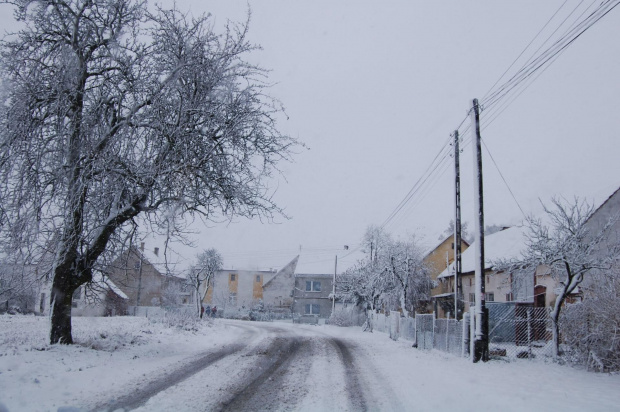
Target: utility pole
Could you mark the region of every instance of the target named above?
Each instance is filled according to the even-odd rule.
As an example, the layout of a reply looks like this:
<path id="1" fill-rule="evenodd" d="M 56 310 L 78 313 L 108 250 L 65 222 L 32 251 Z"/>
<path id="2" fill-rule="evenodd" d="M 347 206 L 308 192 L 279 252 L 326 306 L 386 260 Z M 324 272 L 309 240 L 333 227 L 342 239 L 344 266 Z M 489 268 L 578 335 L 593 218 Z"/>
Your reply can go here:
<path id="1" fill-rule="evenodd" d="M 481 145 L 479 104 L 477 99 L 473 99 L 471 113 L 471 121 L 474 160 L 474 185 L 475 211 L 476 215 L 475 222 L 475 309 L 475 330 L 473 362 L 477 362 L 481 360 L 485 362 L 489 360 L 488 339 L 488 314 L 485 303 L 485 282 L 484 271 L 485 267 L 484 252 L 484 222 L 483 199 L 483 187 L 482 168 Z"/>
<path id="2" fill-rule="evenodd" d="M 455 174 L 455 214 L 454 237 L 454 269 L 455 267 L 454 289 L 455 319 L 458 320 L 462 317 L 459 313 L 459 300 L 462 296 L 461 261 L 461 229 L 461 210 L 460 187 L 460 154 L 459 141 L 460 139 L 458 129 L 454 133 L 454 142 Z"/>
<path id="3" fill-rule="evenodd" d="M 336 283 L 337 263 L 337 254 L 335 257 L 335 266 L 333 279 L 332 286 L 332 315 L 334 315 L 335 311 L 335 287 Z"/>

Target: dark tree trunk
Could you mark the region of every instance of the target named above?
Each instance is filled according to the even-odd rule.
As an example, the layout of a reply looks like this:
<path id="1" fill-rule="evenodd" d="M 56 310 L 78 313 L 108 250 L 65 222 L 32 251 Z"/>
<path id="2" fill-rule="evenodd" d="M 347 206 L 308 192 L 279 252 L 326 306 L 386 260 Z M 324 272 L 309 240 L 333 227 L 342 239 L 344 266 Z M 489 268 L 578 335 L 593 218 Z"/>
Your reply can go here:
<path id="1" fill-rule="evenodd" d="M 69 247 L 65 249 L 66 254 L 61 254 L 63 260 L 55 267 L 51 296 L 51 315 L 50 344 L 73 344 L 72 333 L 71 320 L 72 298 L 75 291 L 79 286 L 92 280 L 92 270 L 86 269 L 78 258 L 77 247 Z"/>
<path id="2" fill-rule="evenodd" d="M 64 273 L 58 273 L 58 268 L 52 284 L 51 303 L 51 312 L 50 344 L 73 344 L 71 321 L 72 297 L 73 293 L 77 287 L 73 285 L 70 274 Z"/>

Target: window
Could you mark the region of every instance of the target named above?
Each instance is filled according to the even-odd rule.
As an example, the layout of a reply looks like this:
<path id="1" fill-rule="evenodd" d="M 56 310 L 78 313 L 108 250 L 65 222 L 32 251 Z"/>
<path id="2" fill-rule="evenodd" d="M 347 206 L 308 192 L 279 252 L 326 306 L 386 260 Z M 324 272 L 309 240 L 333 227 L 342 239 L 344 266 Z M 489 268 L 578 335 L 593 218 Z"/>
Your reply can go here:
<path id="1" fill-rule="evenodd" d="M 261 281 L 261 277 L 260 275 L 256 275 L 256 283 L 260 283 Z"/>
<path id="2" fill-rule="evenodd" d="M 236 306 L 237 298 L 237 294 L 236 292 L 232 292 L 230 293 L 229 294 L 229 303 L 234 306 L 235 304 Z"/>
<path id="3" fill-rule="evenodd" d="M 230 281 L 234 282 L 236 279 L 236 274 L 230 274 Z"/>
<path id="4" fill-rule="evenodd" d="M 473 304 L 475 301 L 475 294 L 470 292 L 469 297 L 470 304 Z"/>
<path id="5" fill-rule="evenodd" d="M 510 302 L 513 301 L 513 294 L 511 293 L 507 293 L 506 296 L 506 302 Z"/>
<path id="6" fill-rule="evenodd" d="M 305 307 L 305 314 L 312 315 L 319 315 L 320 313 L 320 305 L 318 304 L 306 304 Z"/>
<path id="7" fill-rule="evenodd" d="M 485 295 L 487 303 L 488 302 L 494 302 L 494 293 L 490 292 L 492 293 L 486 293 Z"/>
<path id="8" fill-rule="evenodd" d="M 306 291 L 319 292 L 321 291 L 321 282 L 319 281 L 306 281 Z"/>

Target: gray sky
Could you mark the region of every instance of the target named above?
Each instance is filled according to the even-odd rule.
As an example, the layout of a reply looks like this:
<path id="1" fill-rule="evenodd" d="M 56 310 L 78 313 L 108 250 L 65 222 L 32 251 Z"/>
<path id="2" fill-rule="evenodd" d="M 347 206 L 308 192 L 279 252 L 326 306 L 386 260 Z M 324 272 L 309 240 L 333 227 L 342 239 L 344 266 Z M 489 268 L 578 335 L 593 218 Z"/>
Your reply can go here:
<path id="1" fill-rule="evenodd" d="M 270 92 L 284 103 L 289 119 L 280 122 L 281 130 L 301 140 L 310 148 L 297 155 L 294 163 L 282 165 L 285 177 L 274 182 L 276 200 L 292 218 L 271 224 L 239 219 L 229 224 L 211 225 L 196 236 L 197 250 L 174 246 L 190 260 L 202 248 L 215 247 L 223 253 L 227 268 L 280 268 L 302 250 L 298 272 L 332 273 L 335 255 L 339 254 L 339 271 L 362 255 L 353 252 L 369 224 L 381 225 L 424 173 L 468 112 L 472 98 L 482 98 L 565 1 L 491 1 L 266 1 L 249 1 L 252 12 L 249 40 L 264 47 L 251 58 L 272 71 L 270 80 L 277 83 Z M 500 103 L 482 116 L 482 137 L 524 212 L 540 214 L 539 198 L 547 202 L 552 195 L 581 196 L 598 203 L 620 186 L 620 139 L 620 81 L 620 7 L 613 10 L 566 49 L 519 97 L 501 100 L 510 104 L 500 115 Z M 433 246 L 453 215 L 453 161 L 448 156 L 386 229 L 396 236 L 415 234 L 428 246 Z M 483 150 L 486 224 L 518 224 L 524 217 L 487 153 Z M 248 1 L 176 0 L 178 9 L 212 13 L 219 28 L 226 20 L 244 21 L 248 6 Z M 461 158 L 463 220 L 473 222 L 472 145 L 466 145 Z M 568 26 L 551 33 L 581 2 L 569 0 L 509 73 L 513 74 L 547 37 L 560 38 Z M 585 1 L 566 21 L 571 22 L 588 7 L 599 2 Z M 10 6 L 0 5 L 0 23 L 10 17 Z"/>

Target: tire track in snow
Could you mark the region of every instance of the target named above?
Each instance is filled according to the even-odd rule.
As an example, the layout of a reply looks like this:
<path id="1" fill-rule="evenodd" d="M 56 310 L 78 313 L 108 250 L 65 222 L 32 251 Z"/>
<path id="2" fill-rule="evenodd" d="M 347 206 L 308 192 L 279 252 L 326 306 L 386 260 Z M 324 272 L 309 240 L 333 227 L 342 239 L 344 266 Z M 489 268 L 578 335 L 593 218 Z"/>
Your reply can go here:
<path id="1" fill-rule="evenodd" d="M 297 377 L 304 375 L 304 371 L 310 368 L 309 362 L 295 362 L 295 368 L 290 368 L 293 360 L 298 359 L 304 353 L 311 350 L 309 339 L 296 336 L 285 336 L 275 338 L 267 348 L 259 351 L 257 356 L 272 355 L 261 360 L 254 366 L 254 371 L 241 386 L 232 390 L 232 394 L 228 399 L 221 402 L 221 411 L 255 411 L 260 404 L 260 410 L 282 410 L 286 404 L 287 409 L 291 409 L 296 401 L 306 393 L 296 392 L 294 388 L 299 386 L 295 385 L 287 390 L 282 389 Z"/>
<path id="2" fill-rule="evenodd" d="M 336 338 L 332 338 L 333 342 L 340 352 L 341 359 L 345 367 L 346 379 L 346 388 L 352 408 L 355 411 L 361 410 L 400 411 L 409 409 L 402 404 L 395 393 L 392 387 L 385 383 L 387 380 L 383 378 L 363 348 L 359 348 L 355 344 Z M 365 359 L 359 364 L 359 359 Z"/>
<path id="3" fill-rule="evenodd" d="M 240 351 L 249 346 L 249 339 L 241 339 L 242 343 L 230 344 L 223 348 L 215 352 L 210 352 L 198 357 L 193 358 L 188 362 L 182 366 L 178 367 L 170 373 L 157 379 L 151 381 L 143 387 L 132 393 L 120 397 L 112 401 L 92 407 L 91 411 L 128 411 L 139 407 L 145 404 L 150 398 L 163 391 L 189 378 L 204 369 L 224 358 Z M 242 327 L 248 331 L 253 332 L 248 328 Z"/>
<path id="4" fill-rule="evenodd" d="M 346 344 L 341 340 L 333 337 L 331 341 L 338 350 L 339 357 L 345 368 L 346 384 L 346 390 L 353 410 L 358 411 L 368 411 L 368 403 L 365 397 L 365 393 L 359 379 L 359 372 L 354 363 L 354 358 Z"/>

